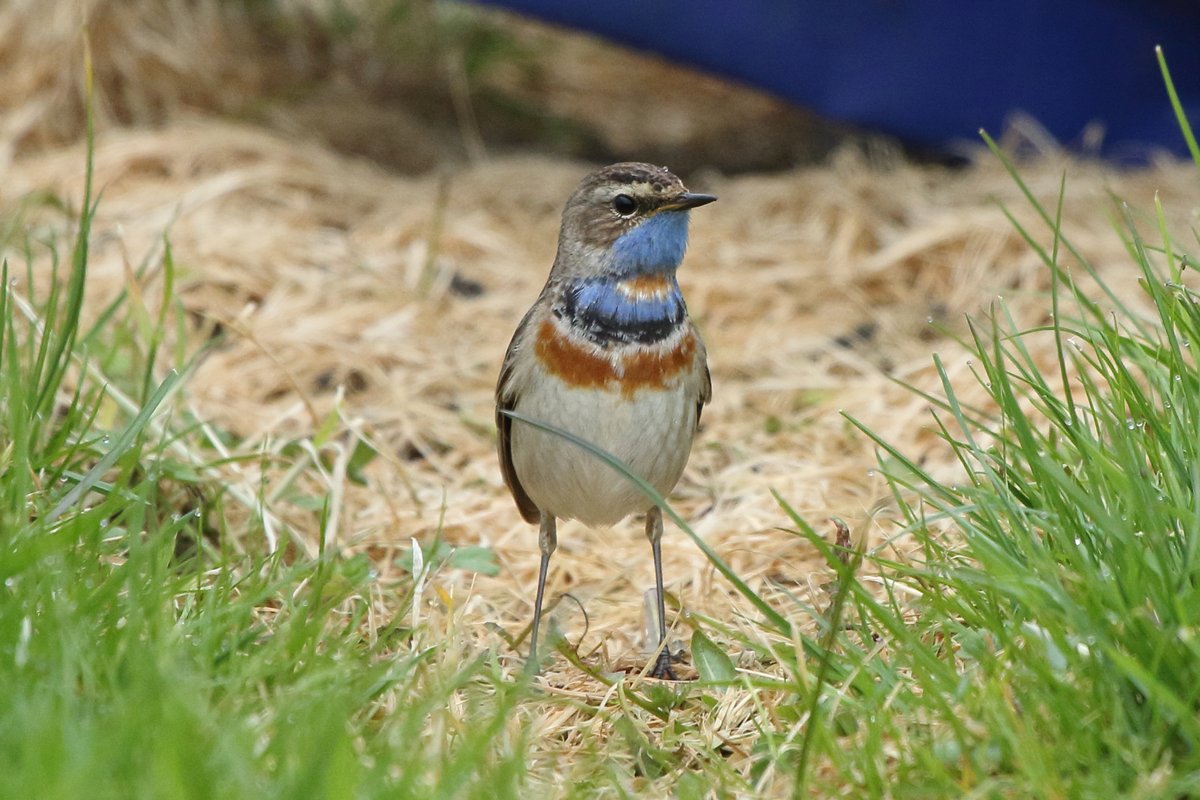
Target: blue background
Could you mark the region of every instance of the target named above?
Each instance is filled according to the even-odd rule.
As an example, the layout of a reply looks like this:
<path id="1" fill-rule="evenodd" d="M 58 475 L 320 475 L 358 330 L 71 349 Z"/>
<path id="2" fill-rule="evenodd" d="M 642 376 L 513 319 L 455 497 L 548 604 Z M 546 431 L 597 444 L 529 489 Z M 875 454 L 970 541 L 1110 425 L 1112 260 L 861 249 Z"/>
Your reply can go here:
<path id="1" fill-rule="evenodd" d="M 757 86 L 825 116 L 890 133 L 912 144 L 937 147 L 962 139 L 976 140 L 980 127 L 998 135 L 1012 110 L 1027 111 L 1062 143 L 1073 144 L 1091 121 L 1105 124 L 1104 154 L 1137 158 L 1156 146 L 1183 154 L 1185 147 L 1167 97 L 1154 53 L 1155 44 L 1163 45 L 1172 74 L 1193 125 L 1200 126 L 1200 0 L 1015 0 L 1003 3 L 992 0 L 845 0 L 606 0 L 602 2 L 555 0 L 482 0 L 543 19 L 578 28 Z"/>

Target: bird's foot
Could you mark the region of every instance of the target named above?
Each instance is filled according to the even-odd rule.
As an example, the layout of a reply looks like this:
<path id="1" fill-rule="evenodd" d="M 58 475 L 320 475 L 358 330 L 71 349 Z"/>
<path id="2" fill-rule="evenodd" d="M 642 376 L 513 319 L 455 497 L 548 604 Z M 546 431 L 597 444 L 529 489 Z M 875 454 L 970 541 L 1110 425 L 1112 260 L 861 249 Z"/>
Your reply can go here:
<path id="1" fill-rule="evenodd" d="M 674 681 L 678 680 L 671 666 L 671 656 L 666 646 L 660 649 L 655 663 L 649 673 L 650 676 L 657 679 Z"/>

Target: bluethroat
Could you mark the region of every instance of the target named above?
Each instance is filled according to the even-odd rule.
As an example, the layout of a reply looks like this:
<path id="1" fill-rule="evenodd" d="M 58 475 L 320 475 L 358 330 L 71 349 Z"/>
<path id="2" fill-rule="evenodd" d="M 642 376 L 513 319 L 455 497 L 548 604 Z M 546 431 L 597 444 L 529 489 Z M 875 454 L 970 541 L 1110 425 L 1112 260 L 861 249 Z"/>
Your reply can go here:
<path id="1" fill-rule="evenodd" d="M 689 210 L 715 201 L 715 196 L 689 192 L 679 178 L 664 168 L 642 163 L 617 163 L 587 176 L 570 197 L 564 209 L 556 257 L 544 289 L 518 326 L 507 351 L 496 390 L 499 459 L 503 477 L 525 521 L 540 524 L 540 561 L 529 662 L 534 668 L 548 563 L 557 545 L 557 519 L 577 519 L 590 526 L 611 525 L 633 513 L 646 512 L 645 528 L 654 560 L 659 650 L 651 675 L 673 679 L 667 647 L 661 554 L 662 513 L 633 482 L 573 442 L 505 415 L 506 410 L 568 432 L 612 453 L 665 497 L 674 488 L 687 462 L 702 410 L 712 395 L 704 345 L 689 316 L 676 276 L 687 245 Z"/>

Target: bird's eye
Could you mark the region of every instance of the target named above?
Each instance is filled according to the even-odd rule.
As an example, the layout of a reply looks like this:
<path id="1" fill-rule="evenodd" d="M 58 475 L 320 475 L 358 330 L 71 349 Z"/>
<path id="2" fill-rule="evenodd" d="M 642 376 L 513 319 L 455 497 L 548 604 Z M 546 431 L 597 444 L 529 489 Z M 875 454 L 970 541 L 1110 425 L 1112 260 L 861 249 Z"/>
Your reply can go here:
<path id="1" fill-rule="evenodd" d="M 636 201 L 628 195 L 624 194 L 619 194 L 612 199 L 612 208 L 619 214 L 623 216 L 627 216 L 633 213 L 637 207 Z"/>

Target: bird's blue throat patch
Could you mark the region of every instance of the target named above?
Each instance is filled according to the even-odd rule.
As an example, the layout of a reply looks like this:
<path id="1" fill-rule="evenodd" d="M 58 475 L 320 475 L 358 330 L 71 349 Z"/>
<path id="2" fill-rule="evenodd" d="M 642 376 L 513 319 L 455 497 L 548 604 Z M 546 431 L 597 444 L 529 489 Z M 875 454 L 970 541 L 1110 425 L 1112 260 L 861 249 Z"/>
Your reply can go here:
<path id="1" fill-rule="evenodd" d="M 613 268 L 618 273 L 624 275 L 674 271 L 681 264 L 687 245 L 689 216 L 687 210 L 658 212 L 614 240 L 612 247 Z"/>
<path id="2" fill-rule="evenodd" d="M 573 329 L 589 340 L 602 346 L 617 343 L 650 344 L 667 338 L 686 320 L 687 312 L 681 291 L 673 274 L 624 278 L 608 276 L 578 280 L 566 287 L 553 308 L 554 314 L 570 323 Z"/>

